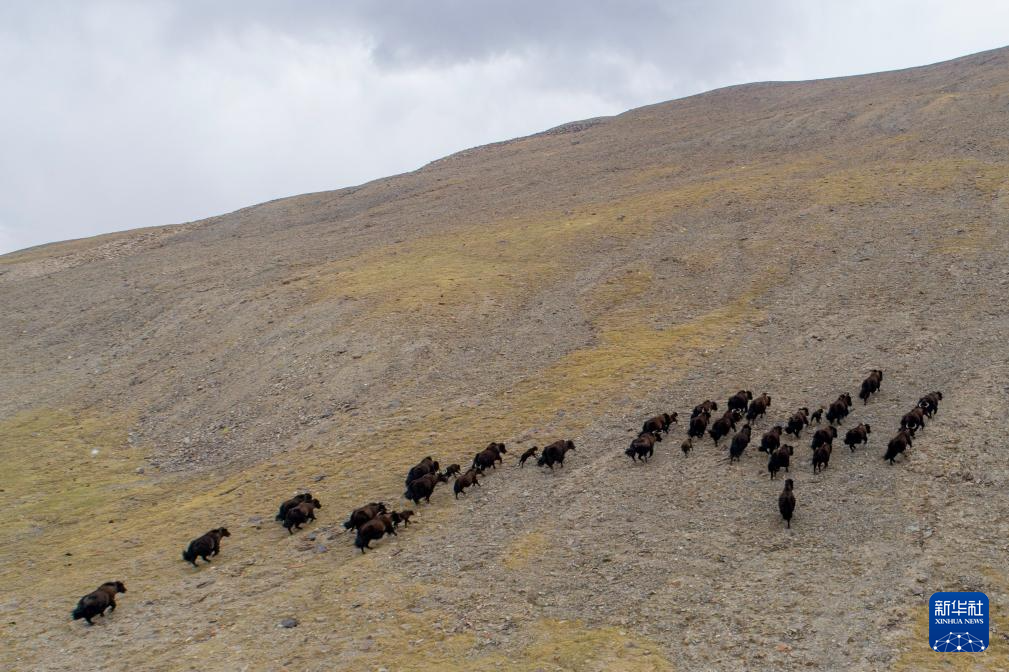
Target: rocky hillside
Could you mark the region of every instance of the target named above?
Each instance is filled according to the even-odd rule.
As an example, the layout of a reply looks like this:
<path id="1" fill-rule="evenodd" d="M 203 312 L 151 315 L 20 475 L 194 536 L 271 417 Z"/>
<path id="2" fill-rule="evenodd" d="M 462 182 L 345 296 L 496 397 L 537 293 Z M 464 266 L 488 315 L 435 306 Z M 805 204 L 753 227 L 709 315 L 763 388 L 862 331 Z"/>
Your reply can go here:
<path id="1" fill-rule="evenodd" d="M 1009 401 L 1009 49 L 910 70 L 831 80 L 732 87 L 455 154 L 410 173 L 351 188 L 278 200 L 203 221 L 44 246 L 0 257 L 0 500 L 3 669 L 398 670 L 1009 669 L 1007 462 L 1002 439 Z M 871 423 L 870 445 L 851 454 L 839 442 L 827 471 L 813 475 L 807 434 L 797 444 L 793 474 L 798 504 L 791 531 L 777 516 L 778 491 L 753 444 L 735 465 L 706 438 L 687 459 L 678 450 L 692 406 L 746 388 L 772 395 L 771 411 L 754 425 L 756 437 L 800 406 L 818 407 L 856 388 L 870 367 L 886 371 L 882 391 L 844 423 Z M 352 507 L 380 498 L 399 509 L 405 472 L 424 455 L 462 464 L 492 439 L 510 447 L 504 464 L 457 502 L 443 485 L 410 526 L 362 557 L 339 525 Z M 993 602 L 993 646 L 982 656 L 942 656 L 927 649 L 927 597 L 936 590 L 983 589 Z M 894 467 L 880 458 L 901 417 L 924 392 L 944 393 L 942 410 Z M 622 452 L 644 418 L 669 409 L 682 418 L 649 465 L 632 464 Z M 114 578 L 128 585 L 115 614 L 90 628 L 68 616 L 79 596 Z M 306 487 L 324 503 L 317 522 L 291 537 L 272 519 L 277 503 Z M 222 524 L 233 532 L 212 564 L 195 570 L 179 558 L 188 540 Z M 562 469 L 518 468 L 515 453 L 564 437 L 578 445 Z"/>

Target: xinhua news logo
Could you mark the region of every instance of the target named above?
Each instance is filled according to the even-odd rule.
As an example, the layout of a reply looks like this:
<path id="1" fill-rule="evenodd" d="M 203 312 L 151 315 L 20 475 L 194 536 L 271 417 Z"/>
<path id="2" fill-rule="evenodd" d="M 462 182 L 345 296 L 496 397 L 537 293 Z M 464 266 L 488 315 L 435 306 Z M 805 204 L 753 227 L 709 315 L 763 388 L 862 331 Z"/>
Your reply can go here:
<path id="1" fill-rule="evenodd" d="M 986 595 L 980 592 L 937 592 L 930 597 L 929 604 L 930 622 L 929 631 L 930 647 L 937 652 L 956 652 L 979 653 L 987 649 L 989 642 L 989 602 Z"/>

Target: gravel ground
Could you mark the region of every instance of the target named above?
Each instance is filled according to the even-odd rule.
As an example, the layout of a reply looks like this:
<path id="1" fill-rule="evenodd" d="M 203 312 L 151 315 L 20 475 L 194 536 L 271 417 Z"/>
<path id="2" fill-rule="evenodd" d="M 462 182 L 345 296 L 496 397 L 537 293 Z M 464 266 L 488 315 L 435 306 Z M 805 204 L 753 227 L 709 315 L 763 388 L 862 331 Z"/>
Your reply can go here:
<path id="1" fill-rule="evenodd" d="M 0 525 L 5 645 L 0 661 L 5 669 L 432 669 L 623 670 L 928 669 L 948 663 L 925 646 L 927 596 L 938 590 L 985 590 L 993 604 L 993 647 L 965 664 L 1006 670 L 1006 465 L 999 426 L 1009 410 L 1009 367 L 1006 356 L 1009 238 L 1009 51 L 1000 50 L 915 70 L 818 82 L 735 87 L 453 155 L 412 173 L 344 190 L 283 199 L 205 221 L 52 245 L 0 258 L 0 455 L 9 466 L 0 478 L 0 504 L 13 514 Z M 871 423 L 870 444 L 851 453 L 839 442 L 826 472 L 812 474 L 808 430 L 797 443 L 791 473 L 798 503 L 791 530 L 785 529 L 775 505 L 782 483 L 767 476 L 758 437 L 802 405 L 814 408 L 851 392 L 872 367 L 886 371 L 881 392 L 843 424 Z M 356 505 L 378 498 L 402 508 L 402 476 L 423 455 L 463 463 L 491 439 L 508 443 L 506 462 L 456 503 L 443 486 L 409 527 L 361 557 L 337 523 Z M 705 438 L 686 459 L 679 451 L 691 407 L 708 397 L 723 402 L 740 387 L 772 395 L 772 405 L 739 464 Z M 938 389 L 945 395 L 939 413 L 895 466 L 880 459 L 902 416 L 923 393 Z M 66 618 L 76 598 L 112 577 L 130 587 L 115 614 L 89 629 Z M 681 418 L 649 464 L 634 464 L 622 453 L 643 419 L 669 409 Z M 324 501 L 317 522 L 291 538 L 271 520 L 277 502 L 306 486 Z M 223 523 L 233 531 L 211 566 L 194 570 L 177 559 L 187 540 Z M 517 453 L 562 437 L 577 443 L 564 469 L 518 468 Z"/>

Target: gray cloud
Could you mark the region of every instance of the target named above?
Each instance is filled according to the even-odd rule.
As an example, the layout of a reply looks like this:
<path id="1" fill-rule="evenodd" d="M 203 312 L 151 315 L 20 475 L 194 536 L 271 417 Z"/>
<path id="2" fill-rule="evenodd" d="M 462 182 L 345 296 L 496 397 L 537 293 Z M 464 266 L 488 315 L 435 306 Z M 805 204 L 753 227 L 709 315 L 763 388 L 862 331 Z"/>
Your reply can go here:
<path id="1" fill-rule="evenodd" d="M 48 241 L 128 228 L 192 220 L 280 196 L 349 185 L 412 168 L 465 147 L 533 132 L 573 119 L 595 116 L 749 80 L 812 78 L 912 66 L 1001 45 L 1001 28 L 1009 23 L 1009 5 L 999 2 L 849 2 L 828 7 L 796 1 L 665 2 L 646 0 L 622 2 L 466 2 L 459 0 L 389 3 L 356 1 L 342 3 L 253 0 L 242 2 L 7 2 L 0 5 L 0 192 L 0 252 Z"/>

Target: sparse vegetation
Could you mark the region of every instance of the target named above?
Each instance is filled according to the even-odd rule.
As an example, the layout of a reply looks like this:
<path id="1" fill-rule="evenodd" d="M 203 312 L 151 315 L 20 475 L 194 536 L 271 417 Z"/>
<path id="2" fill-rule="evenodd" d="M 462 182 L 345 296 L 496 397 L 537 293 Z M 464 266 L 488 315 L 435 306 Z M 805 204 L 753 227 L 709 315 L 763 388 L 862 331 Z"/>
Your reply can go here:
<path id="1" fill-rule="evenodd" d="M 529 138 L 448 158 L 419 171 L 344 191 L 287 198 L 203 222 L 71 242 L 0 257 L 0 494 L 5 626 L 0 668 L 70 669 L 85 656 L 97 666 L 221 669 L 655 670 L 740 668 L 927 669 L 939 665 L 1009 666 L 998 647 L 969 663 L 921 649 L 924 605 L 930 591 L 970 584 L 1004 603 L 1006 561 L 995 512 L 1005 510 L 1003 453 L 988 442 L 994 419 L 1005 417 L 1007 250 L 1008 149 L 1001 126 L 1009 51 L 900 76 L 743 87 L 634 111 L 573 133 Z M 871 367 L 886 369 L 886 382 L 867 404 L 855 403 L 843 428 L 872 423 L 867 446 L 834 452 L 823 476 L 811 474 L 809 440 L 827 421 L 804 428 L 791 463 L 799 500 L 790 532 L 774 505 L 781 486 L 753 447 L 730 470 L 708 441 L 694 441 L 688 459 L 679 450 L 694 404 L 749 389 L 775 399 L 754 425 L 756 439 L 803 407 L 815 409 L 857 386 Z M 402 509 L 403 476 L 425 455 L 464 466 L 491 439 L 508 445 L 503 461 L 457 501 L 442 484 L 410 521 L 362 556 L 341 524 L 352 509 L 374 500 Z M 880 459 L 902 413 L 932 389 L 942 389 L 957 423 L 931 421 L 893 468 Z M 79 595 L 115 578 L 130 586 L 117 611 L 88 630 L 68 617 Z M 632 470 L 622 452 L 648 417 L 674 410 L 681 418 L 645 465 Z M 278 503 L 307 488 L 325 504 L 313 523 L 291 536 L 274 520 Z M 221 556 L 196 571 L 178 557 L 193 535 L 222 525 L 231 531 Z M 563 469 L 517 468 L 518 455 L 566 438 L 578 445 Z M 996 609 L 996 638 L 1009 627 L 1004 610 Z M 298 618 L 297 628 L 277 628 L 281 618 Z"/>

